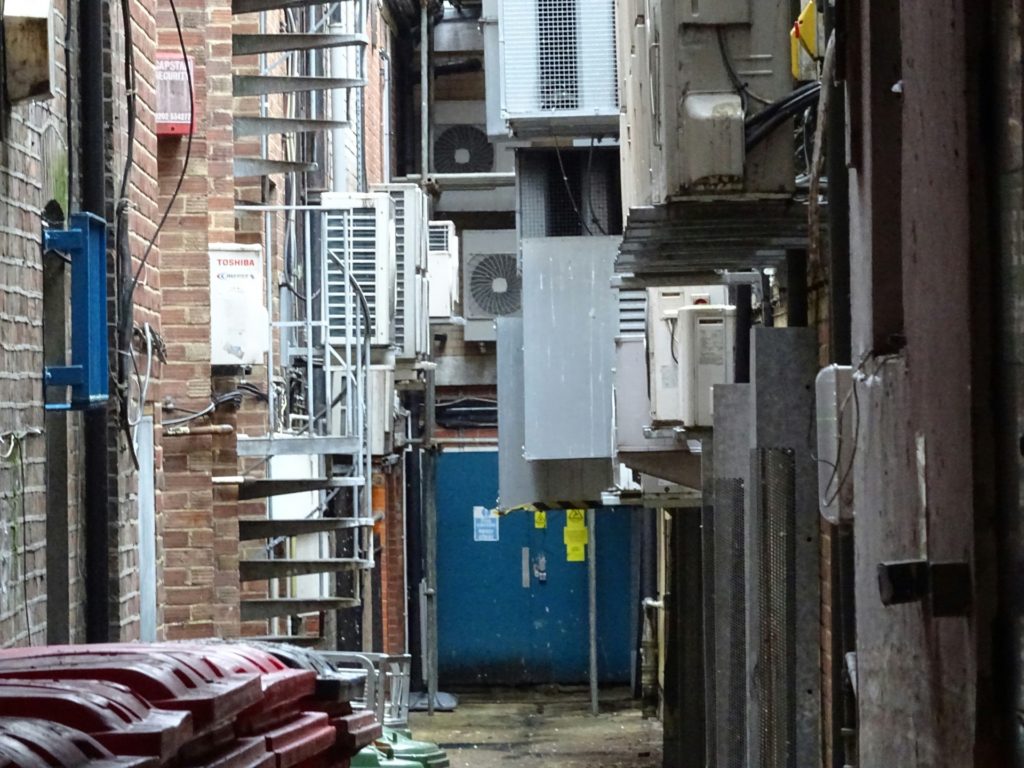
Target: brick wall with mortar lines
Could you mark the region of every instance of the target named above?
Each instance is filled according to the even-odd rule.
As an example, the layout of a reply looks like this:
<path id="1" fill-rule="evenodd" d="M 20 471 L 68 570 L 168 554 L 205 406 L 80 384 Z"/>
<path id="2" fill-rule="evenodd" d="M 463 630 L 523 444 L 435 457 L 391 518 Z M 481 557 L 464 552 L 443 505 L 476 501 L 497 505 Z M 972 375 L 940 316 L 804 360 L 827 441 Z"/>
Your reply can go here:
<path id="1" fill-rule="evenodd" d="M 57 199 L 67 211 L 68 177 L 65 110 L 66 84 L 62 45 L 57 51 L 59 65 L 56 100 L 15 107 L 3 113 L 0 158 L 0 433 L 43 429 L 42 354 L 42 283 L 41 210 L 50 199 Z M 0 645 L 7 646 L 43 643 L 46 635 L 45 444 L 43 436 L 28 436 L 17 446 L 7 439 L 0 452 L 0 526 Z M 78 462 L 69 462 L 69 527 L 77 528 L 80 508 Z M 69 420 L 69 444 L 80 439 L 80 418 L 73 415 Z M 76 547 L 69 554 L 72 575 L 82 570 Z M 56 34 L 63 40 L 65 13 L 58 7 Z"/>
<path id="2" fill-rule="evenodd" d="M 233 216 L 229 210 L 227 219 L 211 210 L 208 201 L 219 193 L 230 202 L 233 198 L 232 139 L 230 135 L 231 87 L 231 14 L 228 0 L 179 0 L 178 6 L 187 51 L 192 58 L 195 101 L 195 130 L 189 169 L 160 241 L 164 265 L 161 275 L 163 330 L 169 362 L 164 369 L 160 395 L 179 409 L 200 410 L 209 403 L 210 392 L 208 243 L 233 240 Z M 172 639 L 224 634 L 225 628 L 214 613 L 217 600 L 217 556 L 214 550 L 213 490 L 210 481 L 213 465 L 213 438 L 206 436 L 166 438 L 163 464 L 164 480 L 160 493 L 163 513 L 158 528 L 162 542 L 163 635 Z M 160 140 L 159 157 L 161 205 L 167 206 L 181 170 L 187 142 L 181 137 Z M 159 50 L 173 53 L 179 52 L 179 42 L 169 7 L 161 3 L 157 19 Z"/>

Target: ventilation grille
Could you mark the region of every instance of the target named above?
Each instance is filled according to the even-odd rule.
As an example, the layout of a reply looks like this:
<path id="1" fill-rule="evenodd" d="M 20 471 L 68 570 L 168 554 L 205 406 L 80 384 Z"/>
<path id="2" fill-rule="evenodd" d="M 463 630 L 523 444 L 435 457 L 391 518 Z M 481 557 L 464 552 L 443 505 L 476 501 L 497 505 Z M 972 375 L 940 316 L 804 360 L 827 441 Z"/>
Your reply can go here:
<path id="1" fill-rule="evenodd" d="M 624 289 L 618 291 L 618 336 L 623 337 L 646 336 L 646 316 L 647 292 L 643 289 Z"/>
<path id="2" fill-rule="evenodd" d="M 613 0 L 595 2 L 579 0 L 503 0 L 500 19 L 503 37 L 504 115 L 507 119 L 542 118 L 583 114 L 587 117 L 618 115 L 618 101 Z"/>
<path id="3" fill-rule="evenodd" d="M 434 170 L 439 173 L 486 173 L 494 170 L 494 147 L 490 142 L 485 131 L 470 125 L 456 125 L 444 129 L 437 137 L 434 144 Z"/>
<path id="4" fill-rule="evenodd" d="M 330 339 L 334 344 L 353 340 L 349 333 L 354 332 L 356 340 L 365 337 L 367 331 L 356 297 L 350 290 L 345 271 L 345 264 L 351 264 L 351 273 L 365 296 L 369 309 L 371 324 L 370 335 L 377 338 L 378 322 L 377 238 L 376 209 L 369 207 L 342 210 L 329 210 L 326 215 L 326 284 Z M 350 316 L 352 328 L 348 328 Z"/>
<path id="5" fill-rule="evenodd" d="M 487 319 L 499 316 L 513 315 L 521 310 L 522 292 L 522 283 L 515 254 L 509 253 L 489 253 L 469 256 L 466 267 L 466 311 L 467 319 Z"/>
<path id="6" fill-rule="evenodd" d="M 792 450 L 759 449 L 757 453 L 761 488 L 758 507 L 759 528 L 758 545 L 758 659 L 754 672 L 755 705 L 759 716 L 760 765 L 764 768 L 790 768 L 795 762 L 790 753 L 795 745 L 795 574 L 793 568 L 795 560 L 795 465 Z"/>
<path id="7" fill-rule="evenodd" d="M 435 221 L 429 223 L 429 250 L 433 252 L 451 252 L 451 247 L 454 236 L 454 223 L 447 221 Z"/>

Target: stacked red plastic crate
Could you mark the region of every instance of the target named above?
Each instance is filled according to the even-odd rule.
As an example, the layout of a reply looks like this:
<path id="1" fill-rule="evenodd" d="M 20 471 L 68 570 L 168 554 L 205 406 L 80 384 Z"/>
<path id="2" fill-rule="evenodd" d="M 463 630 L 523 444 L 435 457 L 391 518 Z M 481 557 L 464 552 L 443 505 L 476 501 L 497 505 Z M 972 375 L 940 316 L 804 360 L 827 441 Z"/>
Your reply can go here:
<path id="1" fill-rule="evenodd" d="M 120 644 L 13 649 L 0 652 L 0 719 L 7 727 L 0 725 L 0 765 L 51 766 L 106 764 L 232 768 L 347 768 L 349 758 L 365 744 L 340 725 L 334 711 L 348 703 L 322 696 L 327 690 L 317 684 L 316 671 L 289 668 L 266 650 L 242 645 L 206 644 Z M 19 731 L 14 722 L 24 722 L 24 732 L 40 735 L 42 746 L 8 735 Z M 134 761 L 118 762 L 114 755 L 134 757 Z"/>

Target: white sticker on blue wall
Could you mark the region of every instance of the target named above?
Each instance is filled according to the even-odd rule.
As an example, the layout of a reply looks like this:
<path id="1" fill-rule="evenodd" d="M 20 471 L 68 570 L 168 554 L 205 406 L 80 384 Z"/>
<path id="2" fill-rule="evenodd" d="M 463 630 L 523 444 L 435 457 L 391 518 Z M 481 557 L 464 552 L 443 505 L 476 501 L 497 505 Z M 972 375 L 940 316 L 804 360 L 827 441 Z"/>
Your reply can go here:
<path id="1" fill-rule="evenodd" d="M 478 506 L 473 508 L 473 521 L 474 541 L 479 542 L 499 542 L 499 518 L 496 512 L 485 507 Z"/>

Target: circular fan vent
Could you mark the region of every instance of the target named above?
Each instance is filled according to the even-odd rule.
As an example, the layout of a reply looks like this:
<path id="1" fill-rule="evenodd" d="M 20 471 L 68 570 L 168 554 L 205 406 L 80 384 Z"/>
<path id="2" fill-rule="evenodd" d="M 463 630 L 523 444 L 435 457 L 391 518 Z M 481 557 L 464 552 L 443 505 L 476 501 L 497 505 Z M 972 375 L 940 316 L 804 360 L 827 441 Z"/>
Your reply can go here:
<path id="1" fill-rule="evenodd" d="M 521 278 L 518 273 L 516 259 L 513 254 L 486 254 L 478 257 L 472 263 L 469 283 L 472 297 L 482 312 L 496 316 L 503 316 L 520 311 L 522 286 Z"/>
<path id="2" fill-rule="evenodd" d="M 437 136 L 434 146 L 434 166 L 437 173 L 479 173 L 492 171 L 494 162 L 494 149 L 484 132 L 474 126 L 466 125 L 456 125 L 446 129 Z"/>

